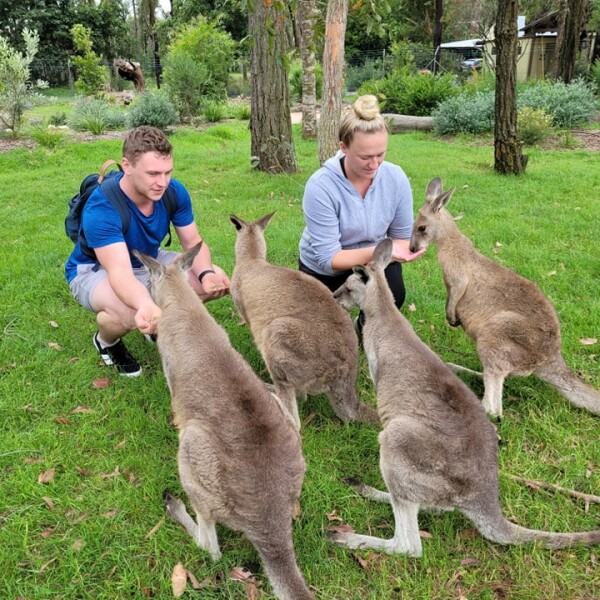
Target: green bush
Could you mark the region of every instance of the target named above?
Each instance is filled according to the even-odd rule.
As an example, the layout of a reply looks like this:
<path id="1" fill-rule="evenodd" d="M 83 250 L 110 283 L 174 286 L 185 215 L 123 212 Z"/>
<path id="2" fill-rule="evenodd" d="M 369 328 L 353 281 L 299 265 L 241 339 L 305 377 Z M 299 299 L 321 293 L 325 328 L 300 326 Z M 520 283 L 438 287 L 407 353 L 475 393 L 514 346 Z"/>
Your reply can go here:
<path id="1" fill-rule="evenodd" d="M 126 113 L 118 109 L 111 107 L 108 102 L 102 99 L 80 98 L 75 104 L 73 111 L 66 121 L 69 127 L 78 131 L 90 131 L 96 135 L 108 130 L 120 129 L 128 126 L 128 119 Z"/>
<path id="2" fill-rule="evenodd" d="M 226 105 L 221 102 L 210 101 L 205 104 L 203 108 L 203 115 L 207 121 L 212 122 L 218 122 L 226 118 L 228 113 Z"/>
<path id="3" fill-rule="evenodd" d="M 232 106 L 232 113 L 236 119 L 241 120 L 249 120 L 251 115 L 251 109 L 249 105 L 245 103 L 240 103 Z"/>
<path id="4" fill-rule="evenodd" d="M 544 109 L 551 117 L 555 127 L 572 127 L 581 125 L 592 121 L 596 115 L 599 107 L 594 84 L 585 82 L 581 78 L 566 84 L 560 81 L 554 82 L 543 80 L 532 82 L 519 86 L 517 97 L 518 108 L 527 107 L 534 109 Z"/>
<path id="5" fill-rule="evenodd" d="M 73 64 L 75 67 L 77 76 L 75 83 L 76 88 L 82 93 L 88 95 L 98 95 L 102 90 L 104 85 L 109 80 L 108 69 L 102 65 L 101 58 L 92 50 L 91 30 L 80 24 L 76 24 L 70 29 L 74 44 L 79 54 L 72 57 Z"/>
<path id="6" fill-rule="evenodd" d="M 458 93 L 458 89 L 456 85 L 454 76 L 449 74 L 438 75 L 428 74 L 407 74 L 398 72 L 378 81 L 371 80 L 362 84 L 357 92 L 358 95 L 373 94 L 379 99 L 381 110 L 385 112 L 421 116 L 429 116 L 440 103 Z"/>
<path id="7" fill-rule="evenodd" d="M 164 78 L 170 89 L 181 91 L 183 87 L 197 84 L 200 80 L 202 94 L 212 99 L 220 99 L 224 100 L 227 96 L 227 87 L 229 79 L 229 75 L 233 61 L 235 43 L 229 33 L 222 30 L 216 22 L 212 22 L 201 16 L 194 19 L 187 25 L 176 32 L 174 40 L 169 47 L 165 61 Z M 195 71 L 183 59 L 192 60 L 198 67 Z M 182 75 L 191 80 L 176 81 Z M 173 97 L 177 108 L 184 114 Z"/>
<path id="8" fill-rule="evenodd" d="M 67 125 L 67 116 L 66 112 L 62 111 L 61 112 L 57 112 L 50 115 L 49 120 L 49 124 L 56 126 Z"/>
<path id="9" fill-rule="evenodd" d="M 147 91 L 136 98 L 129 114 L 129 123 L 131 127 L 137 127 L 143 125 L 149 125 L 164 129 L 179 122 L 179 115 L 175 107 L 166 95 L 160 92 Z"/>
<path id="10" fill-rule="evenodd" d="M 493 130 L 494 122 L 495 95 L 493 91 L 479 92 L 469 96 L 465 95 L 455 96 L 444 101 L 431 113 L 434 118 L 433 131 L 439 135 L 450 135 L 460 133 L 469 133 L 473 134 L 486 133 Z"/>
<path id="11" fill-rule="evenodd" d="M 600 57 L 591 65 L 588 75 L 590 81 L 595 87 L 597 93 L 600 93 Z"/>
<path id="12" fill-rule="evenodd" d="M 301 61 L 294 61 L 291 65 L 289 75 L 289 83 L 292 100 L 299 101 L 302 99 L 302 65 Z M 321 63 L 315 63 L 315 88 L 316 98 L 319 99 L 322 97 L 323 73 Z"/>
<path id="13" fill-rule="evenodd" d="M 203 102 L 208 97 L 213 86 L 211 76 L 206 65 L 197 62 L 189 55 L 182 53 L 178 53 L 168 56 L 165 60 L 164 78 L 170 98 L 184 122 L 188 122 L 195 116 L 199 114 Z"/>
<path id="14" fill-rule="evenodd" d="M 29 135 L 40 145 L 51 150 L 55 150 L 65 142 L 65 133 L 62 131 L 54 128 L 50 128 L 43 123 L 33 125 L 29 131 Z"/>
<path id="15" fill-rule="evenodd" d="M 534 145 L 542 141 L 548 137 L 552 129 L 552 117 L 546 113 L 545 109 L 533 109 L 527 106 L 522 108 L 518 112 L 518 130 L 519 138 L 525 145 Z"/>
<path id="16" fill-rule="evenodd" d="M 365 82 L 371 80 L 375 80 L 383 78 L 385 74 L 383 65 L 381 60 L 372 60 L 368 59 L 362 65 L 351 65 L 347 68 L 344 80 L 345 82 L 345 87 L 347 91 L 355 91 Z"/>

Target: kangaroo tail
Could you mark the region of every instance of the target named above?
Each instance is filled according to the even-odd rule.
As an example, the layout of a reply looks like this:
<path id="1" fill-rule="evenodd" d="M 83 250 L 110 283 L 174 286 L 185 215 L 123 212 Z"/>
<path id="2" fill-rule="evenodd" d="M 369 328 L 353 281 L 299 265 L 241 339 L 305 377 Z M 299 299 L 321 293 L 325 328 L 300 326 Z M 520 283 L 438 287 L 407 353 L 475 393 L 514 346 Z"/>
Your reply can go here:
<path id="1" fill-rule="evenodd" d="M 535 372 L 540 378 L 545 381 L 556 387 L 560 394 L 576 406 L 583 408 L 597 415 L 600 415 L 600 392 L 584 382 L 572 371 L 569 368 L 561 357 L 560 358 L 539 368 Z"/>
<path id="2" fill-rule="evenodd" d="M 505 545 L 513 545 L 531 542 L 539 542 L 545 547 L 551 549 L 565 548 L 577 545 L 592 545 L 600 543 L 600 530 L 574 533 L 559 533 L 528 529 L 510 522 L 502 514 L 492 517 L 488 515 L 476 514 L 464 511 L 482 535 L 490 541 Z"/>
<path id="3" fill-rule="evenodd" d="M 269 543 L 265 544 L 258 543 L 254 544 L 262 560 L 263 566 L 276 596 L 280 600 L 314 600 L 314 596 L 306 584 L 298 566 L 292 544 L 291 539 L 282 547 L 278 544 Z"/>

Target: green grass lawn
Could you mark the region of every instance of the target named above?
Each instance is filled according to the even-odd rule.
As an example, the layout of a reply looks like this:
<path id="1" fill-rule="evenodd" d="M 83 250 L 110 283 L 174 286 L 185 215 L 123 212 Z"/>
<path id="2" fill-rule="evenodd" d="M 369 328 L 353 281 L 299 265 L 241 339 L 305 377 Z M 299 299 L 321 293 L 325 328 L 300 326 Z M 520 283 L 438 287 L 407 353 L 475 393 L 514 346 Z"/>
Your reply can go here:
<path id="1" fill-rule="evenodd" d="M 177 434 L 170 422 L 169 397 L 156 349 L 135 332 L 126 341 L 145 369 L 139 380 L 123 379 L 102 364 L 92 346 L 95 318 L 73 302 L 64 280 L 63 266 L 72 246 L 62 227 L 68 201 L 86 174 L 97 171 L 106 158 L 120 158 L 121 140 L 65 145 L 55 152 L 16 150 L 0 156 L 0 220 L 2 224 L 0 310 L 0 574 L 2 599 L 59 599 L 172 598 L 171 575 L 176 564 L 181 562 L 205 587 L 185 595 L 209 600 L 246 599 L 246 587 L 229 575 L 235 566 L 255 572 L 267 599 L 273 597 L 252 545 L 235 532 L 219 528 L 223 558 L 216 564 L 198 549 L 180 526 L 164 518 L 162 491 L 182 495 L 176 469 Z M 343 477 L 359 476 L 372 485 L 381 486 L 376 428 L 337 422 L 325 397 L 315 397 L 300 406 L 304 452 L 308 464 L 294 536 L 299 566 L 319 599 L 592 599 L 600 596 L 597 548 L 550 551 L 531 544 L 506 548 L 486 542 L 459 513 L 420 516 L 424 553 L 421 559 L 339 549 L 325 541 L 325 528 L 345 521 L 361 533 L 392 536 L 393 519 L 390 507 L 360 498 L 340 481 Z M 418 210 L 430 178 L 442 177 L 445 187 L 457 187 L 449 207 L 479 250 L 538 283 L 557 308 L 562 324 L 564 354 L 568 364 L 591 384 L 600 389 L 600 345 L 581 342 L 600 337 L 600 249 L 598 238 L 600 172 L 597 152 L 531 150 L 527 173 L 519 178 L 498 176 L 493 170 L 493 147 L 468 140 L 437 140 L 424 133 L 391 136 L 387 159 L 402 165 L 411 180 Z M 600 495 L 599 418 L 572 407 L 547 385 L 532 377 L 508 380 L 504 392 L 504 419 L 499 428 L 503 441 L 499 454 L 502 506 L 507 517 L 524 526 L 559 531 L 589 530 L 600 527 L 600 507 L 562 494 L 515 483 L 511 475 L 541 480 L 590 494 Z M 295 268 L 303 222 L 301 204 L 304 182 L 318 166 L 316 143 L 295 139 L 300 172 L 290 175 L 271 176 L 250 170 L 250 140 L 246 122 L 234 121 L 200 131 L 180 128 L 173 136 L 176 176 L 190 189 L 200 230 L 210 245 L 215 261 L 231 273 L 235 232 L 227 217 L 232 212 L 247 220 L 278 211 L 266 232 L 270 260 Z M 432 247 L 423 258 L 405 267 L 408 295 L 404 312 L 424 341 L 446 359 L 478 369 L 476 350 L 463 332 L 445 325 L 443 280 Z M 263 363 L 229 297 L 209 304 L 209 309 L 256 371 L 267 380 Z M 376 402 L 363 356 L 358 390 L 365 402 Z M 108 376 L 109 386 L 97 390 L 94 381 Z M 468 381 L 480 395 L 481 382 Z M 44 472 L 51 481 L 38 482 Z"/>

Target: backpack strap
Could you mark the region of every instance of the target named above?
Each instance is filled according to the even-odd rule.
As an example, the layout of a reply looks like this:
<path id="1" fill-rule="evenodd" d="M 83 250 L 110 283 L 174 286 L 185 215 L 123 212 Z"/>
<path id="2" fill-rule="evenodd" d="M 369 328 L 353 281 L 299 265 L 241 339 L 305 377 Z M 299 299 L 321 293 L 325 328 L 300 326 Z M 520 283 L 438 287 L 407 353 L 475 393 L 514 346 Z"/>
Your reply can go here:
<path id="1" fill-rule="evenodd" d="M 171 231 L 171 222 L 174 215 L 177 209 L 177 200 L 176 196 L 175 191 L 171 183 L 166 189 L 162 199 L 168 215 L 169 221 L 169 230 L 167 236 L 167 240 L 164 247 L 167 247 L 171 245 L 172 238 Z"/>
<path id="2" fill-rule="evenodd" d="M 108 159 L 110 160 L 105 161 L 101 167 L 99 175 L 97 180 L 99 184 L 104 180 L 106 171 L 110 166 L 116 165 L 121 172 L 122 168 L 120 164 L 116 161 L 112 159 Z"/>
<path id="3" fill-rule="evenodd" d="M 130 222 L 130 212 L 125 194 L 120 187 L 116 177 L 110 177 L 102 182 L 101 185 L 102 190 L 111 204 L 117 211 L 122 221 L 122 228 L 123 234 L 126 234 L 128 230 Z M 101 170 L 100 177 L 103 177 L 103 170 Z M 109 162 L 116 162 L 114 161 L 107 161 L 105 165 Z"/>

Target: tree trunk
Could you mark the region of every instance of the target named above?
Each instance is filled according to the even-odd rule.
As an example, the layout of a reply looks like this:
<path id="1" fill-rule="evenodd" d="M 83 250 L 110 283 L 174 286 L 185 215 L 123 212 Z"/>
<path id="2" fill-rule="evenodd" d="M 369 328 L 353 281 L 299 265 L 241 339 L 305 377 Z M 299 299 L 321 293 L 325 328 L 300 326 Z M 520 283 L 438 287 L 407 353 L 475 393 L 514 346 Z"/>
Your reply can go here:
<path id="1" fill-rule="evenodd" d="M 348 0 L 328 0 L 324 49 L 323 56 L 323 92 L 322 107 L 318 131 L 318 152 L 321 165 L 329 158 L 334 155 L 339 147 L 338 132 L 341 115 L 345 38 L 348 10 Z"/>
<path id="2" fill-rule="evenodd" d="M 494 141 L 495 151 L 495 171 L 504 174 L 519 174 L 525 170 L 527 159 L 522 153 L 522 148 L 517 136 L 516 72 L 517 56 L 517 22 L 518 4 L 517 0 L 505 0 L 498 3 L 498 11 L 496 21 L 495 34 L 497 54 L 496 61 L 495 123 Z"/>
<path id="3" fill-rule="evenodd" d="M 440 46 L 442 42 L 442 28 L 443 6 L 443 0 L 435 0 L 435 9 L 434 32 L 433 41 L 434 55 L 433 68 L 432 70 L 434 74 L 438 73 L 440 66 L 439 60 L 440 54 Z"/>
<path id="4" fill-rule="evenodd" d="M 556 46 L 558 50 L 555 64 L 554 73 L 555 78 L 567 83 L 571 81 L 574 75 L 576 62 L 579 50 L 580 34 L 586 19 L 589 4 L 589 0 L 560 0 L 559 20 Z"/>
<path id="5" fill-rule="evenodd" d="M 302 63 L 302 139 L 315 139 L 317 135 L 315 58 L 314 45 L 314 19 L 317 14 L 316 5 L 316 0 L 300 0 L 298 15 L 298 19 L 302 33 L 300 40 Z"/>
<path id="6" fill-rule="evenodd" d="M 286 11 L 275 8 L 270 0 L 256 0 L 254 8 L 249 14 L 249 34 L 253 42 L 251 49 L 251 115 L 250 119 L 252 164 L 260 170 L 271 173 L 295 172 L 297 168 L 292 132 L 289 86 L 285 60 L 288 49 L 286 31 Z"/>

